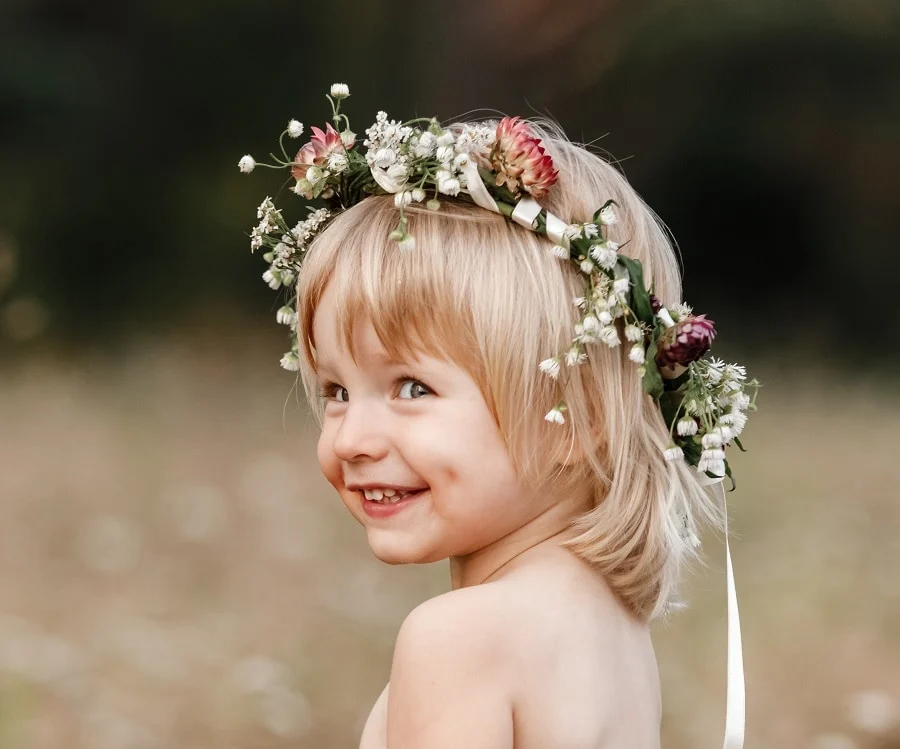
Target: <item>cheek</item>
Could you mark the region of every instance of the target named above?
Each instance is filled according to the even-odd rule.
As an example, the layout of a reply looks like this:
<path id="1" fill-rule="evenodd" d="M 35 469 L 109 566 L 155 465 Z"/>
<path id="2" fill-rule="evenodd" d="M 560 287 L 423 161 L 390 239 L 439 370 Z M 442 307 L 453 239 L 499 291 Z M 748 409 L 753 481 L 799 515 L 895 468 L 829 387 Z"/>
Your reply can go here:
<path id="1" fill-rule="evenodd" d="M 333 439 L 327 427 L 321 432 L 317 445 L 317 456 L 321 471 L 327 480 L 336 487 L 342 481 L 339 461 L 332 448 Z"/>

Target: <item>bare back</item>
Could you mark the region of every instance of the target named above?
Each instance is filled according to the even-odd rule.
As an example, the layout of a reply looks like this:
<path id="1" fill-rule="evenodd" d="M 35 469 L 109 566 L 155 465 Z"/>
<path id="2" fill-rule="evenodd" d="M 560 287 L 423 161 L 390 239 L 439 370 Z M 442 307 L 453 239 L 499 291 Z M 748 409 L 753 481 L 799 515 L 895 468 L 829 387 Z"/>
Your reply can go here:
<path id="1" fill-rule="evenodd" d="M 517 658 L 508 686 L 512 706 L 513 746 L 499 749 L 604 749 L 612 746 L 633 749 L 658 749 L 661 713 L 660 694 L 657 666 L 648 628 L 627 613 L 598 574 L 564 549 L 555 548 L 510 571 L 500 579 L 480 586 L 479 594 L 493 597 L 517 624 L 503 635 L 512 639 Z M 362 734 L 360 749 L 387 749 L 387 711 L 389 692 L 387 685 L 372 710 Z"/>

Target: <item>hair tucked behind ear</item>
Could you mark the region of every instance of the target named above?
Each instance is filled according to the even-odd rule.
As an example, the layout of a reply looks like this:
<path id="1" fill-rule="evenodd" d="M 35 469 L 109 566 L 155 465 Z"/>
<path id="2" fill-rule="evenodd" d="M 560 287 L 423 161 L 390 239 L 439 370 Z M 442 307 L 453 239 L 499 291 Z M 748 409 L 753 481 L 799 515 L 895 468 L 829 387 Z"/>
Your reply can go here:
<path id="1" fill-rule="evenodd" d="M 479 386 L 517 470 L 537 487 L 549 481 L 567 491 L 590 489 L 594 508 L 574 520 L 568 548 L 598 569 L 634 614 L 645 621 L 660 615 L 674 600 L 682 563 L 697 554 L 693 543 L 701 520 L 718 524 L 718 510 L 687 464 L 663 459 L 669 433 L 656 404 L 645 394 L 624 347 L 588 346 L 588 362 L 566 370 L 569 379 L 556 381 L 539 372 L 538 363 L 568 346 L 577 314 L 571 300 L 585 291 L 577 269 L 553 256 L 550 241 L 470 203 L 444 199 L 438 212 L 410 205 L 406 210 L 416 250 L 402 253 L 388 236 L 399 218 L 391 196 L 368 197 L 337 216 L 310 246 L 299 277 L 297 312 L 301 357 L 300 374 L 317 421 L 323 422 L 322 405 L 316 395 L 316 357 L 312 322 L 326 285 L 336 283 L 338 318 L 333 322 L 348 351 L 355 357 L 352 330 L 358 316 L 368 317 L 387 351 L 394 356 L 412 358 L 419 352 L 449 359 L 462 366 Z M 680 274 L 674 251 L 657 217 L 615 168 L 583 147 L 569 142 L 557 126 L 545 121 L 529 123 L 558 168 L 558 182 L 540 202 L 548 210 L 569 222 L 585 222 L 610 198 L 618 204 L 619 224 L 610 227 L 610 238 L 626 244 L 623 252 L 640 261 L 657 297 L 668 307 L 680 302 Z M 568 407 L 566 425 L 549 424 L 542 417 L 563 396 Z M 583 459 L 560 463 L 559 443 Z"/>

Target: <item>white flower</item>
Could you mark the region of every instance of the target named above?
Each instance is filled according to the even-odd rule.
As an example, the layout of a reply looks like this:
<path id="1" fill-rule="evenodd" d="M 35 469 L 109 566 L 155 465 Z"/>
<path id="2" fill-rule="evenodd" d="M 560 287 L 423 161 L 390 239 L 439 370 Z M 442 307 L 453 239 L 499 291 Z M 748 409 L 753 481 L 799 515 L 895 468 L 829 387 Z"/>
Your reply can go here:
<path id="1" fill-rule="evenodd" d="M 430 157 L 436 148 L 436 137 L 429 130 L 422 133 L 413 149 L 414 155 L 418 157 Z"/>
<path id="2" fill-rule="evenodd" d="M 601 328 L 601 323 L 597 316 L 591 315 L 587 315 L 583 320 L 583 328 L 591 333 L 597 333 Z"/>
<path id="3" fill-rule="evenodd" d="M 599 337 L 605 344 L 611 348 L 614 348 L 620 345 L 621 341 L 618 332 L 614 326 L 606 326 L 600 330 Z"/>
<path id="4" fill-rule="evenodd" d="M 733 407 L 739 411 L 743 411 L 749 407 L 751 402 L 750 397 L 746 394 L 742 392 L 734 396 L 733 403 Z"/>
<path id="5" fill-rule="evenodd" d="M 719 420 L 721 424 L 725 424 L 731 429 L 733 436 L 738 436 L 743 430 L 747 422 L 747 415 L 740 411 L 732 411 L 732 412 L 722 415 Z"/>
<path id="6" fill-rule="evenodd" d="M 239 169 L 242 173 L 248 173 L 252 172 L 256 165 L 255 159 L 249 154 L 242 157 L 238 163 Z"/>
<path id="7" fill-rule="evenodd" d="M 347 98 L 350 94 L 348 84 L 340 83 L 335 83 L 331 85 L 330 93 L 332 97 L 339 100 Z"/>
<path id="8" fill-rule="evenodd" d="M 597 225 L 593 223 L 589 223 L 584 225 L 583 229 L 583 233 L 586 238 L 596 238 L 599 234 L 599 229 Z"/>
<path id="9" fill-rule="evenodd" d="M 274 205 L 271 198 L 267 196 L 258 207 L 257 212 L 257 218 L 262 219 L 267 218 L 270 213 L 275 210 Z"/>
<path id="10" fill-rule="evenodd" d="M 645 352 L 642 344 L 636 344 L 629 350 L 629 359 L 636 364 L 643 364 L 645 361 Z"/>
<path id="11" fill-rule="evenodd" d="M 350 149 L 355 145 L 356 139 L 356 133 L 348 129 L 344 129 L 346 130 L 341 131 L 340 135 L 342 143 L 346 149 Z"/>
<path id="12" fill-rule="evenodd" d="M 612 205 L 608 205 L 601 210 L 599 214 L 599 220 L 602 225 L 612 225 L 618 223 L 618 217 Z"/>
<path id="13" fill-rule="evenodd" d="M 330 170 L 335 173 L 340 173 L 346 170 L 348 166 L 348 160 L 345 153 L 338 151 L 333 151 L 328 157 L 327 165 Z"/>
<path id="14" fill-rule="evenodd" d="M 438 147 L 449 146 L 454 143 L 454 138 L 453 134 L 449 131 L 444 130 L 441 135 L 436 138 L 436 143 Z"/>
<path id="15" fill-rule="evenodd" d="M 677 432 L 680 436 L 691 436 L 697 434 L 698 428 L 696 421 L 693 418 L 685 417 L 678 421 L 676 426 Z"/>
<path id="16" fill-rule="evenodd" d="M 383 169 L 386 169 L 396 162 L 396 154 L 391 148 L 382 148 L 374 153 L 373 160 L 373 165 Z"/>
<path id="17" fill-rule="evenodd" d="M 580 263 L 580 268 L 583 274 L 591 274 L 594 270 L 595 267 L 593 261 L 586 259 Z"/>
<path id="18" fill-rule="evenodd" d="M 565 424 L 565 419 L 561 410 L 559 407 L 554 407 L 544 416 L 545 420 L 552 423 L 561 424 Z"/>
<path id="19" fill-rule="evenodd" d="M 303 125 L 299 121 L 295 119 L 291 119 L 288 124 L 287 129 L 288 135 L 292 138 L 296 138 L 303 134 L 304 129 Z"/>
<path id="20" fill-rule="evenodd" d="M 575 224 L 570 224 L 564 229 L 563 234 L 567 239 L 572 240 L 580 238 L 582 232 L 583 226 Z"/>
<path id="21" fill-rule="evenodd" d="M 452 161 L 454 157 L 454 152 L 452 146 L 438 146 L 436 153 L 437 160 L 448 166 Z"/>
<path id="22" fill-rule="evenodd" d="M 625 278 L 619 278 L 614 281 L 613 288 L 613 292 L 617 295 L 624 295 L 628 293 L 630 286 L 629 279 Z"/>
<path id="23" fill-rule="evenodd" d="M 296 314 L 292 308 L 288 306 L 283 306 L 277 311 L 276 318 L 277 322 L 284 325 L 293 326 L 297 319 Z"/>
<path id="24" fill-rule="evenodd" d="M 612 270 L 615 266 L 618 260 L 617 244 L 610 242 L 606 242 L 602 244 L 596 244 L 591 248 L 590 253 L 591 257 L 603 268 L 607 270 Z"/>
<path id="25" fill-rule="evenodd" d="M 408 235 L 398 242 L 398 248 L 403 252 L 408 252 L 414 250 L 416 245 L 415 239 L 412 235 Z"/>
<path id="26" fill-rule="evenodd" d="M 413 198 L 412 191 L 406 190 L 394 194 L 394 203 L 397 208 L 408 206 L 412 202 Z"/>
<path id="27" fill-rule="evenodd" d="M 560 371 L 560 364 L 559 357 L 552 357 L 542 361 L 539 366 L 540 370 L 554 379 L 558 378 Z"/>
<path id="28" fill-rule="evenodd" d="M 684 455 L 683 451 L 679 446 L 672 445 L 664 451 L 664 459 L 671 462 L 676 461 L 683 459 Z"/>
<path id="29" fill-rule="evenodd" d="M 631 342 L 639 342 L 643 340 L 644 334 L 640 327 L 634 324 L 625 325 L 624 333 L 627 340 Z"/>
<path id="30" fill-rule="evenodd" d="M 702 437 L 702 444 L 703 448 L 717 448 L 722 446 L 723 440 L 721 429 L 715 428 Z"/>
<path id="31" fill-rule="evenodd" d="M 692 314 L 692 307 L 684 303 L 680 303 L 673 306 L 672 311 L 677 319 L 682 319 Z"/>
<path id="32" fill-rule="evenodd" d="M 300 362 L 299 357 L 293 352 L 289 352 L 284 354 L 284 355 L 280 361 L 281 366 L 286 370 L 291 371 L 299 371 Z"/>
<path id="33" fill-rule="evenodd" d="M 720 450 L 704 450 L 698 463 L 697 470 L 702 473 L 705 472 L 711 473 L 716 476 L 724 476 L 726 472 L 725 470 L 724 451 Z"/>
<path id="34" fill-rule="evenodd" d="M 723 371 L 723 377 L 735 381 L 742 382 L 746 380 L 746 367 L 732 363 L 726 365 Z"/>
<path id="35" fill-rule="evenodd" d="M 572 367 L 583 363 L 587 360 L 587 356 L 579 350 L 577 346 L 574 346 L 566 351 L 565 360 L 567 366 Z"/>
<path id="36" fill-rule="evenodd" d="M 566 248 L 560 245 L 553 245 L 551 248 L 551 252 L 556 258 L 563 259 L 569 259 L 570 251 Z"/>
<path id="37" fill-rule="evenodd" d="M 438 184 L 438 188 L 439 192 L 452 196 L 455 196 L 459 194 L 461 187 L 459 180 L 453 177 L 449 177 L 439 181 Z"/>
<path id="38" fill-rule="evenodd" d="M 311 185 L 315 185 L 317 182 L 321 181 L 324 177 L 324 171 L 320 168 L 316 166 L 310 166 L 307 171 L 306 175 L 306 179 Z"/>
<path id="39" fill-rule="evenodd" d="M 420 188 L 414 188 L 411 192 L 411 197 L 414 202 L 421 202 L 425 199 L 426 195 L 424 189 Z"/>
<path id="40" fill-rule="evenodd" d="M 458 169 L 468 164 L 470 159 L 468 153 L 458 153 L 455 157 L 453 161 L 454 167 Z"/>
<path id="41" fill-rule="evenodd" d="M 610 325 L 613 320 L 613 316 L 607 309 L 603 309 L 596 314 L 600 322 L 604 325 Z"/>
<path id="42" fill-rule="evenodd" d="M 574 306 L 577 308 L 582 309 L 586 306 L 586 301 L 585 297 L 574 297 L 572 301 Z"/>
<path id="43" fill-rule="evenodd" d="M 280 279 L 270 270 L 266 270 L 262 276 L 263 280 L 269 285 L 271 289 L 276 290 L 281 287 L 282 284 Z"/>

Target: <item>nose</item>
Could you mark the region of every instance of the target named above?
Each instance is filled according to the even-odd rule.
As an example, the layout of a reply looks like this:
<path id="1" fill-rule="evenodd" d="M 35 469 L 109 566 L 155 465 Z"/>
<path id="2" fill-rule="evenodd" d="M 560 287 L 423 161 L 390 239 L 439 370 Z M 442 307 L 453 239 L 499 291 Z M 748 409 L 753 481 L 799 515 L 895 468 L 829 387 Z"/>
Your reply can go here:
<path id="1" fill-rule="evenodd" d="M 357 400 L 349 404 L 334 435 L 332 448 L 339 459 L 350 462 L 365 459 L 379 459 L 387 453 L 390 443 L 387 420 L 376 408 L 366 407 L 365 401 Z"/>

